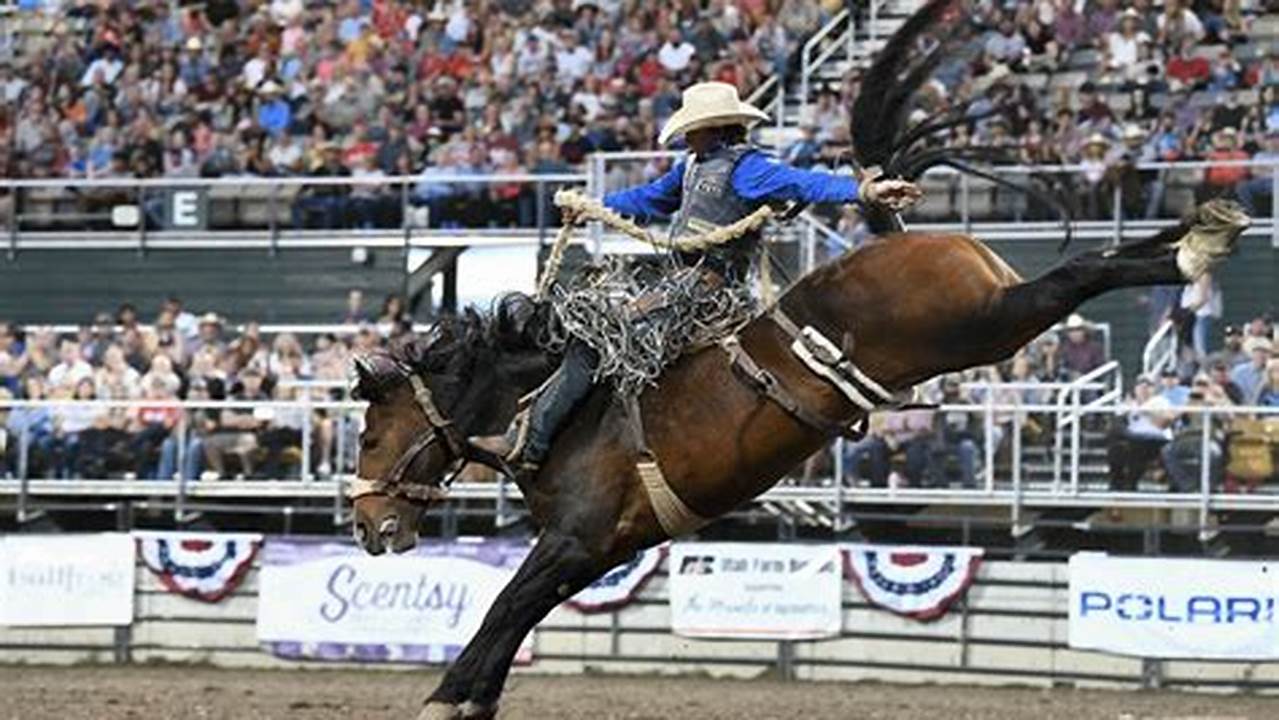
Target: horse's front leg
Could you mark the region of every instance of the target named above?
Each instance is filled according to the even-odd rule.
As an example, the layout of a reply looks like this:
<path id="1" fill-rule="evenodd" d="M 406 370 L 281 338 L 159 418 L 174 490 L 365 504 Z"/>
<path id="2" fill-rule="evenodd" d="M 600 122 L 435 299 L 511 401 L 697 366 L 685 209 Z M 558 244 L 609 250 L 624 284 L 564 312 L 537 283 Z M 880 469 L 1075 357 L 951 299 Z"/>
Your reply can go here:
<path id="1" fill-rule="evenodd" d="M 479 720 L 495 717 L 498 700 L 515 654 L 526 635 L 561 602 L 588 584 L 608 569 L 609 560 L 591 554 L 579 539 L 549 531 L 542 535 L 512 579 L 495 600 L 479 629 L 427 701 L 418 720 Z"/>

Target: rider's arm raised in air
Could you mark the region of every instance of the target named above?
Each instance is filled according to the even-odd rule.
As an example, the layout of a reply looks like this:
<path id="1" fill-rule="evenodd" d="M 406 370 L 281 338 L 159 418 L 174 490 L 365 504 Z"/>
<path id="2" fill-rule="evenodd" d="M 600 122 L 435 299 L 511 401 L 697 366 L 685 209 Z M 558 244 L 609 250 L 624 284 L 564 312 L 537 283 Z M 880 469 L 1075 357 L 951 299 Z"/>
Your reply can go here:
<path id="1" fill-rule="evenodd" d="M 859 185 L 854 177 L 823 172 L 800 170 L 781 163 L 760 152 L 751 152 L 741 158 L 733 172 L 733 186 L 737 194 L 749 200 L 784 201 L 800 201 L 817 204 L 824 203 L 851 203 L 859 200 Z"/>
<path id="2" fill-rule="evenodd" d="M 682 183 L 685 165 L 682 160 L 659 178 L 647 184 L 607 194 L 603 200 L 605 206 L 623 215 L 632 217 L 639 222 L 643 222 L 670 217 L 678 210 L 681 201 Z"/>

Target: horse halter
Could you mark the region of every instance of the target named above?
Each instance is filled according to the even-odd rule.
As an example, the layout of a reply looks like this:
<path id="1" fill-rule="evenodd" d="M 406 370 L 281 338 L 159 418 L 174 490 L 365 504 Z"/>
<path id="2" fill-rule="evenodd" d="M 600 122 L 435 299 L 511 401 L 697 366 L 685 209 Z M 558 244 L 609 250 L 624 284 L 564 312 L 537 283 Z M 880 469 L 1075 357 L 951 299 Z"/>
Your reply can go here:
<path id="1" fill-rule="evenodd" d="M 398 368 L 411 384 L 416 402 L 427 420 L 427 425 L 414 439 L 385 475 L 375 480 L 357 477 L 352 480 L 347 492 L 348 499 L 354 500 L 368 495 L 377 494 L 401 498 L 415 503 L 426 504 L 446 497 L 449 487 L 464 468 L 472 462 L 479 462 L 502 472 L 509 472 L 505 462 L 497 455 L 476 447 L 465 438 L 452 421 L 444 415 L 436 404 L 431 391 L 421 376 L 403 364 L 399 364 Z M 441 443 L 449 456 L 443 478 L 439 483 L 414 483 L 406 481 L 405 474 L 419 456 L 435 443 Z"/>

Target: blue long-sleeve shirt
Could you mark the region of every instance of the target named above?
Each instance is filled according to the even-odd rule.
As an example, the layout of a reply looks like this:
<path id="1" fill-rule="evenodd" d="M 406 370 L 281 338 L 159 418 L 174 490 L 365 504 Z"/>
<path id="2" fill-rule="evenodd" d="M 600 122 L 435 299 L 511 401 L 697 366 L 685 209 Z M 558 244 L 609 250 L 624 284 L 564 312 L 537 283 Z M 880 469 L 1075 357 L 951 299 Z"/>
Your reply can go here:
<path id="1" fill-rule="evenodd" d="M 741 157 L 732 174 L 733 189 L 743 198 L 754 201 L 802 201 L 810 203 L 850 203 L 858 200 L 858 182 L 851 177 L 822 172 L 802 170 L 785 165 L 759 151 L 751 151 Z M 680 161 L 666 173 L 648 184 L 608 194 L 603 201 L 606 206 L 621 214 L 631 216 L 642 222 L 670 217 L 680 208 L 685 161 Z"/>

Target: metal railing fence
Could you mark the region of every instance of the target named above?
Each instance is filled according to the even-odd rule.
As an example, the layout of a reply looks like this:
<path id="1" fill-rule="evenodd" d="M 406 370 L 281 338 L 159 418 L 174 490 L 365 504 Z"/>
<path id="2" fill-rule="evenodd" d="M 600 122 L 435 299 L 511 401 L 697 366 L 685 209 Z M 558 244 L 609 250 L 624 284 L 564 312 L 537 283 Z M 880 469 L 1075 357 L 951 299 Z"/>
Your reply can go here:
<path id="1" fill-rule="evenodd" d="M 11 462 L 0 478 L 0 494 L 15 495 L 18 519 L 29 518 L 35 497 L 157 495 L 173 498 L 175 517 L 185 517 L 186 503 L 192 496 L 258 498 L 304 497 L 332 499 L 334 523 L 347 521 L 344 486 L 358 464 L 356 436 L 365 403 L 304 398 L 294 401 L 130 401 L 0 400 L 0 416 L 5 416 L 1 456 Z M 833 473 L 805 480 L 797 474 L 759 497 L 759 503 L 791 504 L 836 520 L 849 505 L 873 503 L 1006 506 L 1015 528 L 1021 526 L 1027 507 L 1136 507 L 1182 509 L 1197 511 L 1199 532 L 1207 538 L 1213 533 L 1213 514 L 1222 510 L 1258 510 L 1279 514 L 1279 473 L 1254 478 L 1232 490 L 1223 469 L 1231 458 L 1233 435 L 1241 420 L 1279 425 L 1279 407 L 1215 407 L 1196 405 L 1172 408 L 1180 429 L 1168 435 L 1174 451 L 1163 460 L 1177 463 L 1176 474 L 1169 468 L 1167 486 L 1148 482 L 1133 488 L 1115 488 L 1104 469 L 1086 472 L 1079 459 L 1086 447 L 1104 453 L 1115 436 L 1093 429 L 1151 409 L 1110 401 L 1118 387 L 1106 392 L 1102 373 L 1068 385 L 1029 386 L 1058 397 L 1050 402 L 1020 402 L 1025 383 L 971 385 L 984 392 L 983 402 L 939 405 L 934 411 L 937 421 L 964 415 L 979 432 L 966 450 L 982 460 L 979 474 L 929 485 L 911 485 L 894 482 L 872 488 L 846 460 L 852 448 L 844 439 L 833 443 Z M 188 433 L 192 410 L 234 410 L 258 413 L 296 413 L 301 468 L 293 480 L 202 480 L 180 468 L 174 477 L 159 480 L 32 477 L 26 457 L 34 446 L 29 425 L 11 422 L 15 410 L 53 410 L 83 405 L 108 411 L 162 407 L 183 410 L 182 420 L 170 430 L 180 458 L 193 436 Z M 463 482 L 455 486 L 454 497 L 495 503 L 494 521 L 501 527 L 517 514 L 518 489 L 503 479 L 489 483 Z M 312 462 L 318 410 L 338 425 L 331 436 L 331 477 L 317 477 Z M 1057 436 L 1033 446 L 1023 440 L 1023 430 L 1032 418 L 1068 420 Z M 947 463 L 958 449 L 954 441 L 944 439 L 938 424 L 929 438 L 945 478 Z M 1059 470 L 1042 463 L 1055 455 L 1070 463 L 1069 483 L 1062 480 Z M 1082 392 L 1102 392 L 1094 401 L 1080 401 Z M 1195 477 L 1194 484 L 1178 484 Z"/>

